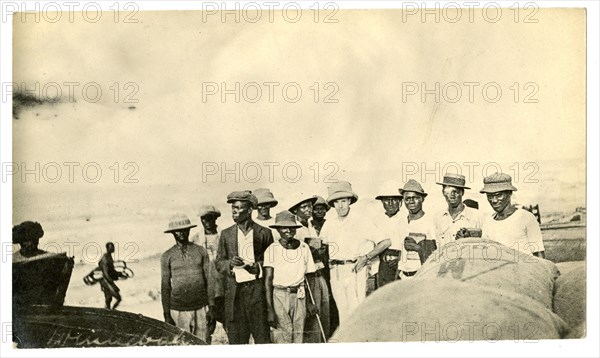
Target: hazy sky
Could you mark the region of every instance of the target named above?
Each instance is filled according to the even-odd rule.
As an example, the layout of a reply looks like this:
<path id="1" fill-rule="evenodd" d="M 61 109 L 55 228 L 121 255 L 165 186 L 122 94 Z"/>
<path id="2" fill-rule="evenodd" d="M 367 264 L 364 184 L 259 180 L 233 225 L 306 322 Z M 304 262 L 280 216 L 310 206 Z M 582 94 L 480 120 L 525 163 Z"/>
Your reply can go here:
<path id="1" fill-rule="evenodd" d="M 278 12 L 271 24 L 266 15 L 257 23 L 221 21 L 217 14 L 204 21 L 201 12 L 139 12 L 135 17 L 140 23 L 115 23 L 107 13 L 98 23 L 87 23 L 77 16 L 71 24 L 65 15 L 59 23 L 14 21 L 14 81 L 32 88 L 39 82 L 41 96 L 52 97 L 56 90 L 49 84 L 58 83 L 62 91 L 61 102 L 34 107 L 21 112 L 19 120 L 13 120 L 14 162 L 97 162 L 106 172 L 112 163 L 136 162 L 140 168 L 137 177 L 150 184 L 195 180 L 203 175 L 202 163 L 214 162 L 228 165 L 271 162 L 287 163 L 297 162 L 307 177 L 311 163 L 335 162 L 343 180 L 343 171 L 370 171 L 376 175 L 384 168 L 399 173 L 405 162 L 441 163 L 470 161 L 508 163 L 574 158 L 578 164 L 585 161 L 585 12 L 578 10 L 540 10 L 535 16 L 539 23 L 514 22 L 513 14 L 506 10 L 498 23 L 485 22 L 478 12 L 471 24 L 465 14 L 459 23 L 421 21 L 418 15 L 404 19 L 400 10 L 341 11 L 334 15 L 339 23 L 316 23 L 307 9 L 298 23 L 287 23 Z M 207 95 L 207 90 L 215 90 L 210 83 L 225 84 L 229 90 L 240 84 L 240 104 L 231 93 L 222 102 L 220 94 Z M 102 89 L 102 96 L 96 104 L 82 97 L 82 87 L 91 83 Z M 299 86 L 303 92 L 296 103 L 287 103 L 281 91 L 287 83 L 290 100 Z M 439 104 L 432 93 L 421 100 L 421 85 L 433 90 L 439 82 Z M 75 82 L 75 103 L 68 102 L 68 82 Z M 263 94 L 255 104 L 256 87 L 248 83 L 258 83 Z M 269 102 L 269 84 L 275 81 L 273 103 Z M 337 103 L 324 103 L 325 97 L 333 92 Z M 88 88 L 88 98 L 96 98 L 94 86 Z M 497 102 L 492 104 L 498 87 L 503 91 Z M 319 88 L 318 103 L 314 103 L 316 82 Z M 125 95 L 139 102 L 126 104 Z M 469 88 L 473 89 L 473 104 L 469 98 Z M 116 87 L 120 88 L 115 104 Z"/>

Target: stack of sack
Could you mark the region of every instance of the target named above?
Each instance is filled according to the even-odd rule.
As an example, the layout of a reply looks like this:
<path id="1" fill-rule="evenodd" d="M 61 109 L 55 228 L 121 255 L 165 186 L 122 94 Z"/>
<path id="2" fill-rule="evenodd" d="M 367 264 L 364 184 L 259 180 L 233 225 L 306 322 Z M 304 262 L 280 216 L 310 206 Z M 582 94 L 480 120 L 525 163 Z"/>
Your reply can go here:
<path id="1" fill-rule="evenodd" d="M 586 261 L 577 261 L 575 262 L 565 262 L 556 264 L 561 274 L 555 282 L 554 291 L 553 308 L 555 313 L 563 319 L 571 328 L 570 333 L 564 338 L 583 338 L 586 334 Z"/>
<path id="2" fill-rule="evenodd" d="M 493 241 L 478 239 L 463 239 L 445 245 L 432 254 L 413 278 L 388 284 L 372 294 L 338 330 L 331 341 L 348 342 L 460 341 L 497 340 L 530 341 L 571 337 L 574 331 L 571 321 L 567 323 L 562 313 L 571 303 L 567 300 L 582 300 L 572 296 L 572 279 L 560 277 L 559 268 L 552 262 L 523 253 Z M 573 322 L 581 318 L 572 312 Z M 560 292 L 559 301 L 554 297 Z"/>

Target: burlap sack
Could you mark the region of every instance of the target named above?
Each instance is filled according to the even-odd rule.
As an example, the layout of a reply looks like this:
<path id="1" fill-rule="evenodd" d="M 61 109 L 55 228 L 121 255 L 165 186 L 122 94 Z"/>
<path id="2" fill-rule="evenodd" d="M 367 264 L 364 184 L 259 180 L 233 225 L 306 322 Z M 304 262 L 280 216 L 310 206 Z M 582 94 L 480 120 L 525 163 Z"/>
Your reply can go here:
<path id="1" fill-rule="evenodd" d="M 458 280 L 526 295 L 543 304 L 547 309 L 552 309 L 552 301 L 554 281 L 559 274 L 555 264 L 547 260 L 523 253 L 493 241 L 476 238 L 468 238 L 459 240 L 446 244 L 433 253 L 416 274 L 415 278 L 433 279 Z"/>
<path id="2" fill-rule="evenodd" d="M 393 282 L 375 292 L 360 305 L 348 320 L 335 333 L 330 342 L 395 342 L 418 341 L 460 341 L 497 340 L 530 341 L 561 338 L 568 332 L 568 328 L 562 319 L 536 301 L 524 295 L 454 280 L 414 279 Z"/>
<path id="3" fill-rule="evenodd" d="M 568 262 L 556 264 L 562 274 L 556 279 L 553 306 L 554 312 L 564 320 L 573 330 L 572 336 L 580 335 L 580 337 L 585 335 L 586 309 L 586 261 L 580 261 L 578 262 Z"/>

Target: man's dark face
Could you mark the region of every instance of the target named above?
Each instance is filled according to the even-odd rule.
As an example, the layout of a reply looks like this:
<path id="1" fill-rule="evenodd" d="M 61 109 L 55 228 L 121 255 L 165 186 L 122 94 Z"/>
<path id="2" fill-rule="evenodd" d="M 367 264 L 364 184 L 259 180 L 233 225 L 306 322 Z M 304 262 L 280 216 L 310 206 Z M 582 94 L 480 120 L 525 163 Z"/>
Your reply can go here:
<path id="1" fill-rule="evenodd" d="M 183 243 L 188 242 L 190 229 L 182 229 L 184 230 L 180 230 L 174 231 L 172 232 L 175 239 L 178 243 Z"/>
<path id="2" fill-rule="evenodd" d="M 490 193 L 486 193 L 487 200 L 495 212 L 502 212 L 511 203 L 511 199 L 512 191 L 500 191 L 502 192 Z"/>
<path id="3" fill-rule="evenodd" d="M 407 208 L 411 214 L 415 214 L 421 211 L 422 209 L 422 205 L 424 200 L 423 196 L 419 193 L 411 192 L 405 192 L 404 196 L 403 197 Z"/>
<path id="4" fill-rule="evenodd" d="M 312 215 L 313 209 L 312 202 L 308 201 L 304 201 L 306 202 L 301 203 L 297 209 L 296 210 L 296 215 L 303 220 L 308 220 Z"/>
<path id="5" fill-rule="evenodd" d="M 252 208 L 250 203 L 246 201 L 234 201 L 231 206 L 232 210 L 232 217 L 233 221 L 237 224 L 245 222 L 251 218 Z"/>
<path id="6" fill-rule="evenodd" d="M 258 214 L 262 217 L 270 217 L 270 212 L 271 204 L 269 203 L 264 203 L 262 204 L 258 204 L 257 208 Z"/>
<path id="7" fill-rule="evenodd" d="M 209 215 L 211 214 L 201 217 L 201 222 L 203 226 L 206 231 L 214 231 L 216 228 L 216 223 L 217 217 L 214 215 Z"/>
<path id="8" fill-rule="evenodd" d="M 38 248 L 39 243 L 39 239 L 32 239 L 26 241 L 21 244 L 20 243 L 21 248 L 20 251 L 25 255 L 30 254 L 34 254 Z"/>
<path id="9" fill-rule="evenodd" d="M 384 209 L 387 215 L 393 216 L 394 215 L 400 210 L 401 204 L 401 199 L 397 197 L 383 197 L 381 200 Z"/>
<path id="10" fill-rule="evenodd" d="M 464 194 L 464 189 L 444 185 L 446 186 L 443 186 L 442 192 L 447 203 L 450 208 L 456 208 L 462 203 L 462 199 Z"/>
<path id="11" fill-rule="evenodd" d="M 115 249 L 115 247 L 113 243 L 108 243 L 106 246 L 108 254 L 109 253 L 114 253 Z"/>
<path id="12" fill-rule="evenodd" d="M 281 228 L 277 228 L 277 230 L 282 238 L 286 240 L 287 241 L 291 240 L 295 237 L 297 229 L 292 227 L 279 227 Z"/>
<path id="13" fill-rule="evenodd" d="M 314 219 L 318 221 L 322 221 L 325 217 L 327 212 L 327 206 L 322 204 L 314 206 L 313 207 L 313 213 L 312 215 Z"/>

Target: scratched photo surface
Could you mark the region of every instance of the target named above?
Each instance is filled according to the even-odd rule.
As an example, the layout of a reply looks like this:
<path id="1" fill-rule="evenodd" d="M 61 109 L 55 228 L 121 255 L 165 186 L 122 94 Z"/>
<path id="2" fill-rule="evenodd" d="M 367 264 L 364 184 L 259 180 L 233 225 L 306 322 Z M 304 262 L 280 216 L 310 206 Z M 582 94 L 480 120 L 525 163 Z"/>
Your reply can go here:
<path id="1" fill-rule="evenodd" d="M 203 11 L 139 11 L 133 5 L 114 12 L 104 9 L 99 17 L 77 10 L 58 17 L 51 12 L 13 16 L 13 163 L 2 172 L 12 177 L 14 228 L 27 221 L 38 222 L 43 230 L 35 257 L 20 254 L 13 227 L 13 338 L 14 348 L 107 347 L 230 344 L 228 334 L 220 320 L 209 337 L 200 310 L 195 311 L 200 327 L 185 330 L 164 321 L 164 289 L 161 285 L 161 256 L 177 243 L 168 229 L 193 225 L 188 238 L 199 245 L 208 246 L 198 211 L 206 204 L 221 212 L 216 224 L 223 240 L 225 229 L 235 224 L 227 197 L 230 192 L 268 188 L 278 203 L 270 211 L 271 217 L 316 194 L 328 200 L 342 181 L 351 183 L 350 191 L 358 197 L 348 214 L 356 228 L 343 238 L 334 237 L 339 214 L 335 207 L 327 211 L 323 231 L 333 233 L 319 242 L 329 243 L 330 256 L 341 260 L 325 263 L 329 282 L 321 292 L 333 291 L 327 308 L 320 304 L 318 325 L 309 312 L 301 334 L 288 342 L 306 343 L 309 338 L 329 342 L 484 341 L 582 338 L 586 336 L 586 13 L 584 9 L 527 8 L 516 9 L 448 9 L 426 14 L 417 8 L 353 10 L 319 4 L 317 8 L 276 10 L 249 8 L 223 13 L 217 3 Z M 509 175 L 516 190 L 509 199 L 521 211 L 532 211 L 544 242 L 545 260 L 484 237 L 453 242 L 449 250 L 438 249 L 416 272 L 416 277 L 405 277 L 388 260 L 394 252 L 372 258 L 359 273 L 348 274 L 360 256 L 342 253 L 348 242 L 402 242 L 405 236 L 399 228 L 386 235 L 378 224 L 387 215 L 377 195 L 396 195 L 414 179 L 428 195 L 421 205 L 427 218 L 448 208 L 441 185 L 447 172 L 464 175 L 464 198 L 477 201 L 481 218 L 495 213 L 482 189 L 484 178 L 497 172 Z M 105 283 L 101 264 L 110 241 L 116 281 Z M 233 308 L 237 275 L 225 277 L 220 298 Z M 116 310 L 106 309 L 105 293 L 116 289 L 122 299 Z M 264 296 L 252 310 L 252 320 L 264 320 Z M 305 311 L 315 298 L 309 286 L 301 285 Z M 278 331 L 267 328 L 266 336 L 250 342 L 281 341 Z M 377 278 L 391 269 L 392 281 L 382 288 Z M 169 279 L 172 285 L 189 283 L 193 274 Z M 405 222 L 410 213 L 404 201 L 396 215 Z M 266 271 L 261 268 L 256 288 L 261 290 Z M 254 229 L 254 240 L 268 233 Z M 332 300 L 340 307 L 335 315 Z"/>

